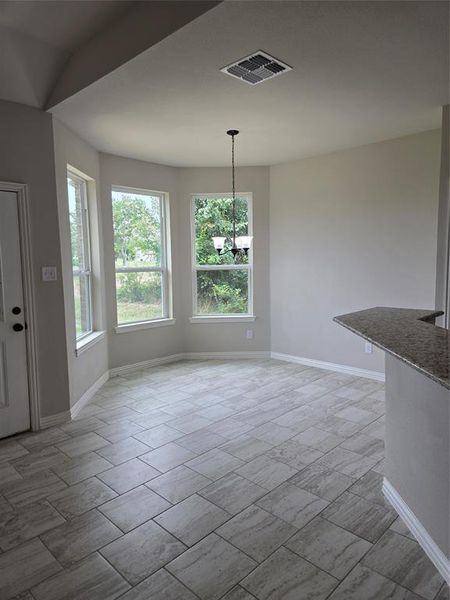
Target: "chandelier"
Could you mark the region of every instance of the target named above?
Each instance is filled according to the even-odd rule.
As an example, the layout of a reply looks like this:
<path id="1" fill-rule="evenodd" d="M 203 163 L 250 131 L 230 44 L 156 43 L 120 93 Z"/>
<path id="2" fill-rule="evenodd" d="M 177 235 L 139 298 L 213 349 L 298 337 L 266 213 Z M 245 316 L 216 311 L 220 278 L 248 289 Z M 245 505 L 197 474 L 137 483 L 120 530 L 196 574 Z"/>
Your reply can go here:
<path id="1" fill-rule="evenodd" d="M 235 136 L 239 134 L 239 130 L 229 130 L 226 132 L 232 139 L 232 219 L 233 233 L 232 238 L 228 238 L 225 236 L 216 236 L 212 238 L 215 249 L 219 255 L 222 255 L 231 252 L 235 258 L 239 256 L 247 255 L 252 243 L 253 236 L 236 236 L 236 204 L 235 181 L 235 153 L 234 149 L 235 141 Z M 230 247 L 225 250 L 225 244 L 228 240 Z"/>

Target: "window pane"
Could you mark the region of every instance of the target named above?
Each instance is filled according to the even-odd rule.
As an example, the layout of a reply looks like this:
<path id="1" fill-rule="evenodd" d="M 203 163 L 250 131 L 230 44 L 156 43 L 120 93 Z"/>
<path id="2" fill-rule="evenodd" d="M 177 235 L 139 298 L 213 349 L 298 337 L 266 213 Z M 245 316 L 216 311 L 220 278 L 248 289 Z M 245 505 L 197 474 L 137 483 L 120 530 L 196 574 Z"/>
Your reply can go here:
<path id="1" fill-rule="evenodd" d="M 231 253 L 219 256 L 214 248 L 212 236 L 227 236 L 231 238 L 233 234 L 232 205 L 232 199 L 228 197 L 220 198 L 202 198 L 194 198 L 196 249 L 196 264 L 200 265 L 211 264 L 232 264 L 236 262 Z M 248 207 L 246 198 L 236 198 L 236 236 L 248 234 Z M 248 263 L 248 256 L 239 257 L 239 262 L 244 264 Z"/>
<path id="2" fill-rule="evenodd" d="M 249 274 L 247 270 L 236 270 L 230 271 L 217 270 L 213 271 L 197 271 L 197 313 L 201 315 L 210 314 L 231 314 L 248 313 L 248 280 Z"/>
<path id="3" fill-rule="evenodd" d="M 91 331 L 91 325 L 90 286 L 90 275 L 80 275 L 74 274 L 73 278 L 74 292 L 75 315 L 76 331 L 76 336 L 77 338 Z"/>
<path id="4" fill-rule="evenodd" d="M 117 309 L 118 319 L 118 323 L 124 323 L 163 318 L 162 291 L 162 276 L 160 272 L 145 272 L 141 273 L 131 272 L 129 273 L 116 273 L 116 280 Z"/>
<path id="5" fill-rule="evenodd" d="M 85 210 L 85 182 L 79 179 L 75 179 L 69 175 L 67 178 L 68 188 L 68 195 L 69 213 L 71 240 L 72 260 L 73 269 L 77 268 L 83 270 L 89 268 L 88 252 L 87 251 L 88 247 L 87 240 L 85 240 L 85 233 L 83 230 L 86 219 L 83 214 Z"/>
<path id="6" fill-rule="evenodd" d="M 89 234 L 87 200 L 86 195 L 86 182 L 79 177 L 68 173 L 67 177 L 69 218 L 71 241 L 71 247 L 74 293 L 74 298 L 76 333 L 77 338 L 91 331 L 92 327 L 91 287 L 90 276 Z"/>
<path id="7" fill-rule="evenodd" d="M 161 266 L 161 200 L 159 196 L 152 196 L 151 194 L 135 193 L 131 191 L 112 191 L 112 199 L 114 230 L 114 248 L 116 268 L 122 267 L 138 267 Z"/>

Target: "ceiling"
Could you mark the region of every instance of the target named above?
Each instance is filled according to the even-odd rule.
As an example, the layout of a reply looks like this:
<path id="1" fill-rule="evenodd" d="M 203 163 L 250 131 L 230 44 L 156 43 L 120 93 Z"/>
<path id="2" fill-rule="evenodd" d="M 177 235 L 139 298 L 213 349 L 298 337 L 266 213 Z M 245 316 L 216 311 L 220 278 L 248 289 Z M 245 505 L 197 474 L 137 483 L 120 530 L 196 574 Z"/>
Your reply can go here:
<path id="1" fill-rule="evenodd" d="M 236 157 L 238 165 L 258 165 L 273 164 L 400 136 L 437 127 L 440 123 L 440 106 L 448 102 L 448 2 L 435 1 L 293 1 L 262 2 L 256 1 L 225 1 L 134 58 L 53 108 L 53 113 L 99 150 L 138 159 L 178 166 L 219 166 L 229 164 L 229 138 L 224 134 L 227 129 L 236 128 L 242 131 L 236 141 Z M 259 49 L 266 51 L 293 67 L 292 71 L 252 87 L 219 71 L 222 67 Z"/>
<path id="2" fill-rule="evenodd" d="M 1 82 L 0 95 L 2 99 L 39 107 L 43 106 L 46 97 L 64 65 L 72 53 L 112 22 L 131 8 L 134 3 L 126 0 L 91 0 L 87 2 L 80 0 L 65 0 L 58 2 L 43 0 L 36 1 L 30 0 L 1 0 L 0 5 L 0 78 Z"/>
<path id="3" fill-rule="evenodd" d="M 126 0 L 90 0 L 86 2 L 82 0 L 65 0 L 58 2 L 51 0 L 22 0 L 18 2 L 14 0 L 3 0 L 0 5 L 0 25 L 14 29 L 52 47 L 68 51 L 72 51 L 89 39 L 109 22 L 124 13 L 132 4 Z"/>
<path id="4" fill-rule="evenodd" d="M 43 109 L 57 104 L 105 76 L 219 3 L 219 0 L 111 0 L 0 0 L 0 99 L 16 102 Z"/>

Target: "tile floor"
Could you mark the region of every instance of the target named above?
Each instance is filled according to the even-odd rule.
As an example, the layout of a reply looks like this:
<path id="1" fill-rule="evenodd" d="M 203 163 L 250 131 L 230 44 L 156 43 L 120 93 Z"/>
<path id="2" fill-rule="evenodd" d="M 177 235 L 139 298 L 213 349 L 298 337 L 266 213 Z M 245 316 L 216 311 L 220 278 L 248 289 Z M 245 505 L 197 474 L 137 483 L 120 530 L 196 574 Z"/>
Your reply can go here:
<path id="1" fill-rule="evenodd" d="M 381 383 L 276 361 L 255 361 L 186 361 L 110 379 L 75 421 L 34 434 L 23 434 L 0 442 L 0 600 L 196 600 L 448 600 L 448 588 L 411 535 L 382 496 L 384 391 Z"/>

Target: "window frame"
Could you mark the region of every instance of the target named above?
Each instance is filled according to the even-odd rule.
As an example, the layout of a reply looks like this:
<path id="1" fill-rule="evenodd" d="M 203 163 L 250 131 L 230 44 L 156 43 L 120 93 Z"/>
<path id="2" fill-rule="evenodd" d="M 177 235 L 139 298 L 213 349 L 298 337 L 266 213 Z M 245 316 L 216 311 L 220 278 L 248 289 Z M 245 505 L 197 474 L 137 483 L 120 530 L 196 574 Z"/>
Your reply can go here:
<path id="1" fill-rule="evenodd" d="M 111 185 L 111 210 L 113 205 L 112 193 L 114 192 L 153 196 L 159 197 L 160 203 L 160 224 L 161 246 L 161 263 L 159 267 L 121 267 L 117 269 L 115 264 L 114 249 L 113 250 L 114 290 L 115 314 L 114 329 L 116 333 L 124 333 L 149 328 L 174 324 L 175 320 L 173 314 L 171 257 L 170 214 L 169 194 L 166 192 L 135 187 L 118 185 Z M 162 317 L 137 321 L 118 322 L 118 315 L 116 273 L 130 273 L 132 272 L 138 273 L 153 272 L 159 272 L 161 276 L 161 289 Z M 114 217 L 112 212 L 112 231 L 114 240 Z"/>
<path id="2" fill-rule="evenodd" d="M 248 264 L 200 265 L 196 265 L 196 233 L 195 210 L 195 200 L 199 198 L 208 199 L 232 198 L 232 192 L 218 193 L 203 193 L 191 194 L 190 214 L 191 218 L 191 267 L 192 297 L 192 316 L 189 322 L 196 323 L 245 322 L 255 321 L 254 308 L 253 285 L 253 274 L 254 270 L 253 259 L 253 243 L 248 253 Z M 234 270 L 243 270 L 248 272 L 248 301 L 247 312 L 243 313 L 217 313 L 199 314 L 198 309 L 197 276 L 197 271 L 232 271 Z M 253 235 L 253 194 L 250 192 L 236 192 L 236 198 L 245 198 L 247 202 L 248 220 L 248 235 Z"/>
<path id="3" fill-rule="evenodd" d="M 84 268 L 75 271 L 73 267 L 72 244 L 72 239 L 70 225 L 70 220 L 69 199 L 67 194 L 67 202 L 69 222 L 70 248 L 72 277 L 73 314 L 75 327 L 75 341 L 77 350 L 80 347 L 85 345 L 87 338 L 91 337 L 95 332 L 94 327 L 94 310 L 93 277 L 91 247 L 92 246 L 91 235 L 89 189 L 89 184 L 92 180 L 73 167 L 67 164 L 66 171 L 66 185 L 68 186 L 67 180 L 69 177 L 75 181 L 82 184 L 82 201 L 81 224 L 83 255 L 85 259 Z M 75 276 L 86 278 L 88 291 L 88 316 L 89 326 L 87 330 L 76 336 L 76 319 L 74 278 Z"/>

